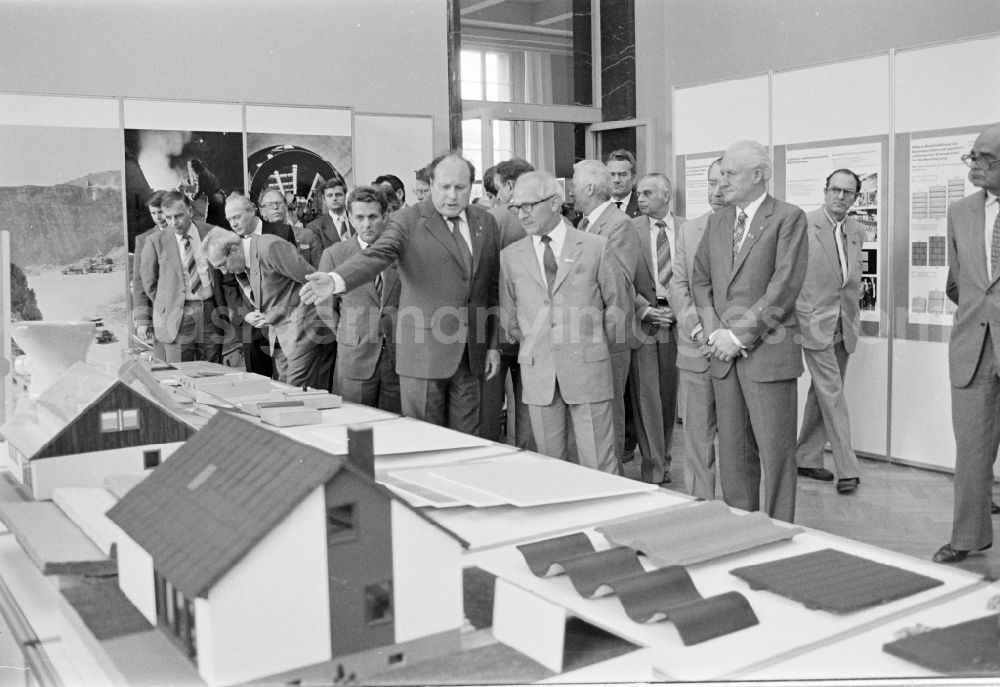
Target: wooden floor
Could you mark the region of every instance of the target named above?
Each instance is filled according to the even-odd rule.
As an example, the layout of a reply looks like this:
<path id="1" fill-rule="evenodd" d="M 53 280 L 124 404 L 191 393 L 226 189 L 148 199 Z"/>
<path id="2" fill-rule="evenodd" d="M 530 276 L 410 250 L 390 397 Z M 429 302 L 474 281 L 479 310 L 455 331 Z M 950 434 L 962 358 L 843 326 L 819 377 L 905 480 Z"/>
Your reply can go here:
<path id="1" fill-rule="evenodd" d="M 938 548 L 949 540 L 952 518 L 953 488 L 951 475 L 872 459 L 861 459 L 861 485 L 851 494 L 838 494 L 835 483 L 799 478 L 795 523 L 928 560 Z M 957 566 L 995 579 L 1000 579 L 1000 543 L 989 551 L 971 555 Z M 683 425 L 677 424 L 671 471 L 672 483 L 668 488 L 683 492 Z M 626 465 L 626 476 L 638 479 L 639 473 L 639 457 Z M 832 469 L 832 459 L 827 453 L 826 466 Z M 1000 497 L 1000 490 L 994 485 L 995 501 Z M 994 516 L 994 525 L 1000 528 L 1000 516 Z"/>

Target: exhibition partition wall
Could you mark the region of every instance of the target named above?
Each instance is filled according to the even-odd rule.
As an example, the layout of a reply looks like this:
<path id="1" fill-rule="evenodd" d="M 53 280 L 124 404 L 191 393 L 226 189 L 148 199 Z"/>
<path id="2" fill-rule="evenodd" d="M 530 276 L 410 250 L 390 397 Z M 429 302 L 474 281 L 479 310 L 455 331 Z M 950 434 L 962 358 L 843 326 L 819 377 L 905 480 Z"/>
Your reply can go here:
<path id="1" fill-rule="evenodd" d="M 862 337 L 848 368 L 846 387 L 855 449 L 864 454 L 947 470 L 954 468 L 955 452 L 951 426 L 947 344 L 954 307 L 944 296 L 947 262 L 945 218 L 948 204 L 972 191 L 961 158 L 984 127 L 1000 119 L 1000 83 L 984 78 L 1000 69 L 1000 35 L 902 51 L 674 90 L 676 170 L 682 213 L 691 219 L 707 211 L 705 174 L 709 163 L 734 141 L 749 137 L 771 147 L 774 161 L 773 194 L 808 211 L 821 206 L 826 175 L 840 167 L 852 168 L 862 179 L 861 193 L 851 212 L 868 230 L 863 248 Z M 809 381 L 807 372 L 799 383 L 801 408 Z"/>
<path id="2" fill-rule="evenodd" d="M 412 185 L 414 170 L 428 163 L 434 154 L 432 116 L 389 114 L 356 114 L 348 108 L 37 95 L 0 93 L 0 146 L 6 153 L 0 161 L 0 209 L 11 237 L 13 319 L 77 320 L 92 319 L 98 322 L 97 340 L 88 357 L 93 362 L 116 362 L 132 344 L 129 279 L 135 236 L 154 226 L 144 203 L 153 189 L 185 190 L 194 198 L 195 210 L 212 223 L 228 227 L 224 214 L 225 194 L 249 191 L 255 199 L 263 187 L 280 188 L 295 203 L 323 213 L 319 186 L 334 175 L 344 179 L 350 187 L 390 172 Z M 201 162 L 211 179 L 192 168 L 193 159 Z"/>

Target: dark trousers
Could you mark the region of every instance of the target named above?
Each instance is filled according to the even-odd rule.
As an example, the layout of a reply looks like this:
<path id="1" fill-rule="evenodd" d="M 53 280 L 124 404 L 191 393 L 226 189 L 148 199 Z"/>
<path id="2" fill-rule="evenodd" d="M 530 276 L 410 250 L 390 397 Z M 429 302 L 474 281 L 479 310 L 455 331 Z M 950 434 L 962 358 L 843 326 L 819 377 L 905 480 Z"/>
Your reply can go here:
<path id="1" fill-rule="evenodd" d="M 478 436 L 481 399 L 481 377 L 472 373 L 469 366 L 467 348 L 456 371 L 451 377 L 442 379 L 425 379 L 400 375 L 400 390 L 403 415 Z"/>
<path id="2" fill-rule="evenodd" d="M 214 298 L 210 298 L 203 301 L 185 301 L 178 335 L 173 342 L 163 342 L 164 358 L 165 362 L 183 362 L 202 361 L 221 363 L 222 344 L 223 332 L 217 321 L 218 315 Z"/>
<path id="3" fill-rule="evenodd" d="M 484 438 L 499 442 L 501 438 L 501 412 L 505 396 L 506 379 L 509 372 L 514 396 L 507 398 L 508 416 L 513 412 L 515 423 L 515 430 L 513 440 L 508 442 L 520 448 L 535 451 L 535 444 L 528 407 L 522 400 L 522 390 L 520 366 L 515 355 L 500 354 L 501 363 L 498 374 L 488 381 L 484 381 L 482 391 L 482 408 L 480 422 L 480 435 Z"/>
<path id="4" fill-rule="evenodd" d="M 382 348 L 374 373 L 371 378 L 362 380 L 346 377 L 338 371 L 337 378 L 341 395 L 344 401 L 366 405 L 390 412 L 401 414 L 400 380 L 386 348 Z"/>

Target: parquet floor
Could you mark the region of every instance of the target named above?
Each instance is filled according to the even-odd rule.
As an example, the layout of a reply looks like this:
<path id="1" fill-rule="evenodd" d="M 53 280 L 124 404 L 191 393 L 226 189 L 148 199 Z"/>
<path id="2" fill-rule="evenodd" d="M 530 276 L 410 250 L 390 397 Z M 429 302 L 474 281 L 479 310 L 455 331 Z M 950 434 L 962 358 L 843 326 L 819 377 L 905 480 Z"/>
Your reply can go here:
<path id="1" fill-rule="evenodd" d="M 927 560 L 949 539 L 952 517 L 953 496 L 952 475 L 870 459 L 861 459 L 861 485 L 854 493 L 841 495 L 836 492 L 835 483 L 799 478 L 796 511 L 796 523 Z M 970 556 L 957 566 L 1000 580 L 1000 542 L 992 550 Z M 670 488 L 683 492 L 683 458 L 682 425 L 678 424 L 675 431 Z M 626 465 L 626 476 L 639 479 L 639 456 Z M 1000 488 L 994 485 L 995 499 L 1000 499 Z M 994 525 L 1000 528 L 1000 516 L 994 516 Z M 832 459 L 827 455 L 826 466 L 832 469 Z"/>

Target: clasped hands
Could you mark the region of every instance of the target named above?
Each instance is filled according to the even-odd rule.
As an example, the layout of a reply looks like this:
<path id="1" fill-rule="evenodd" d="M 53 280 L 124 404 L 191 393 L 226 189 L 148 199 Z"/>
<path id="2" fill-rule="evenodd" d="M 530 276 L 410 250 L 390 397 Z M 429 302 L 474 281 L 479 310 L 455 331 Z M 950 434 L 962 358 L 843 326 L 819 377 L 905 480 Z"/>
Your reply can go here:
<path id="1" fill-rule="evenodd" d="M 747 357 L 747 350 L 740 346 L 730 329 L 716 329 L 709 337 L 707 341 L 703 341 L 703 333 L 699 332 L 696 339 L 702 346 L 702 353 L 707 357 L 713 356 L 724 362 L 732 360 L 738 356 Z"/>
<path id="2" fill-rule="evenodd" d="M 669 327 L 673 325 L 675 320 L 672 310 L 669 306 L 661 306 L 657 307 L 648 307 L 642 316 L 642 320 L 657 327 Z"/>

